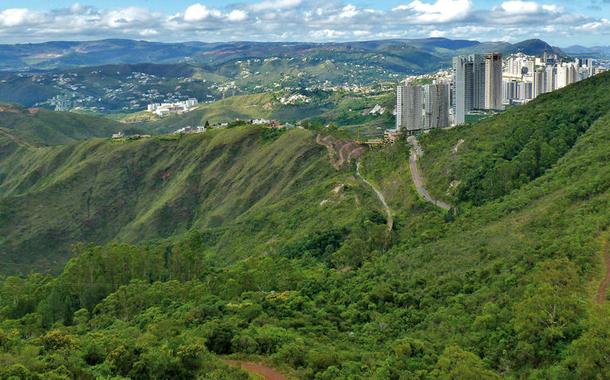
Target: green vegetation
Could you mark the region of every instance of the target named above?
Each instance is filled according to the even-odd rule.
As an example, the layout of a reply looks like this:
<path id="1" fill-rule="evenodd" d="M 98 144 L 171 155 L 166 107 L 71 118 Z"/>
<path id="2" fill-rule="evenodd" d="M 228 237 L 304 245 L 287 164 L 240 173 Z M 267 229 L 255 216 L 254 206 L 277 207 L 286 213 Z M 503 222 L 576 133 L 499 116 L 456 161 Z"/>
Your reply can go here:
<path id="1" fill-rule="evenodd" d="M 224 122 L 233 122 L 237 119 L 245 120 L 256 119 L 274 119 L 283 122 L 292 122 L 305 121 L 318 125 L 324 125 L 333 124 L 354 133 L 358 130 L 362 137 L 374 135 L 380 136 L 386 128 L 394 126 L 394 120 L 391 112 L 394 107 L 395 98 L 392 93 L 381 91 L 377 94 L 359 94 L 342 91 L 333 92 L 327 91 L 301 91 L 311 101 L 307 103 L 301 101 L 296 104 L 281 104 L 280 97 L 291 95 L 280 92 L 272 92 L 261 94 L 242 95 L 230 97 L 212 103 L 200 105 L 197 109 L 185 114 L 147 120 L 145 115 L 141 113 L 127 116 L 123 121 L 129 121 L 133 127 L 155 133 L 167 133 L 186 126 L 204 125 L 206 121 L 213 124 Z M 385 108 L 383 115 L 371 114 L 367 113 L 378 104 Z"/>
<path id="2" fill-rule="evenodd" d="M 161 137 L 131 141 L 91 140 L 82 143 L 41 149 L 17 149 L 0 164 L 0 228 L 4 272 L 54 269 L 60 269 L 68 256 L 70 244 L 80 241 L 102 243 L 115 240 L 133 242 L 170 238 L 195 230 L 206 230 L 206 250 L 210 256 L 229 261 L 259 252 L 265 252 L 279 244 L 286 244 L 319 229 L 342 227 L 358 218 L 372 198 L 348 174 L 335 172 L 327 161 L 325 149 L 315 144 L 313 133 L 306 130 L 295 130 L 284 133 L 273 133 L 264 128 L 238 127 L 224 130 L 213 130 L 202 134 L 171 138 Z M 331 190 L 339 183 L 351 183 L 350 191 L 335 195 Z M 356 196 L 362 207 L 353 208 Z M 319 206 L 324 199 L 329 200 L 326 207 Z M 20 252 L 28 252 L 27 261 Z"/>
<path id="3" fill-rule="evenodd" d="M 495 117 L 491 117 L 466 127 L 441 132 L 435 131 L 421 140 L 426 153 L 421 161 L 422 167 L 428 178 L 431 191 L 438 197 L 449 199 L 451 203 L 466 202 L 478 205 L 501 197 L 542 175 L 569 151 L 583 134 L 599 119 L 607 113 L 610 102 L 610 74 L 596 76 L 591 79 L 539 97 L 524 107 L 515 107 Z"/>
<path id="4" fill-rule="evenodd" d="M 4 104 L 0 104 L 0 135 L 10 138 L 20 144 L 39 145 L 54 145 L 65 144 L 89 138 L 108 136 L 125 128 L 122 124 L 104 118 L 65 112 L 54 112 L 42 109 L 27 109 L 17 106 Z"/>
<path id="5" fill-rule="evenodd" d="M 94 244 L 75 244 L 72 257 L 59 275 L 4 276 L 0 284 L 0 378 L 238 378 L 244 374 L 221 363 L 220 357 L 262 359 L 285 372 L 303 379 L 607 379 L 610 372 L 607 343 L 610 332 L 610 303 L 596 304 L 600 282 L 605 273 L 601 258 L 610 233 L 610 175 L 608 141 L 610 122 L 607 73 L 476 124 L 431 134 L 422 139 L 426 152 L 421 163 L 432 190 L 443 196 L 450 180 L 463 180 L 473 192 L 456 191 L 457 211 L 452 217 L 418 199 L 409 178 L 407 146 L 398 144 L 365 153 L 362 174 L 383 191 L 397 219 L 390 235 L 376 198 L 354 175 L 353 163 L 336 172 L 308 129 L 274 134 L 255 128 L 239 127 L 171 140 L 154 139 L 126 142 L 91 141 L 12 156 L 23 173 L 37 173 L 16 182 L 4 180 L 0 217 L 5 247 L 17 247 L 11 266 L 41 250 L 20 243 L 16 231 L 36 231 L 57 219 L 81 232 L 84 225 L 59 212 L 66 208 L 84 213 L 87 189 L 121 203 L 96 204 L 96 211 L 113 210 L 95 230 L 102 233 L 112 227 L 119 232 Z M 531 175 L 500 177 L 500 192 L 471 178 L 488 178 L 503 159 L 516 168 L 537 168 Z M 556 152 L 551 161 L 529 160 L 523 152 L 550 139 Z M 45 155 L 56 157 L 46 169 L 38 166 Z M 452 149 L 460 137 L 465 140 L 454 155 Z M 450 167 L 454 177 L 438 179 Z"/>

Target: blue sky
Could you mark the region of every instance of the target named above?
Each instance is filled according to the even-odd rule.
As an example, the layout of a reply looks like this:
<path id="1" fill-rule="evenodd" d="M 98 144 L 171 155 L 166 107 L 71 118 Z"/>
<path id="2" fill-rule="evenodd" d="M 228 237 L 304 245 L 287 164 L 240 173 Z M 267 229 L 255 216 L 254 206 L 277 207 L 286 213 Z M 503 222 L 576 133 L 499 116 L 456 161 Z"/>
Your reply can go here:
<path id="1" fill-rule="evenodd" d="M 610 0 L 380 0 L 245 0 L 231 1 L 209 0 L 106 0 L 102 1 L 38 0 L 0 0 L 0 43 L 37 42 L 49 40 L 88 40 L 106 38 L 130 38 L 163 41 L 199 40 L 204 41 L 254 40 L 265 41 L 341 41 L 374 39 L 439 37 L 473 39 L 485 41 L 498 40 L 513 42 L 531 38 L 540 38 L 558 46 L 577 44 L 588 45 L 610 45 Z"/>

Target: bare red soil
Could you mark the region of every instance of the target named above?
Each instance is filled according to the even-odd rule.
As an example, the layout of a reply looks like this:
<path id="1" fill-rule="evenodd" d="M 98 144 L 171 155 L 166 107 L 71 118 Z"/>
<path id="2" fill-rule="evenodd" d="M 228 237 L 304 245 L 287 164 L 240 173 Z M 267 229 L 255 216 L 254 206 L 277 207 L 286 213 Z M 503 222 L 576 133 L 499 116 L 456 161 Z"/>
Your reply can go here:
<path id="1" fill-rule="evenodd" d="M 267 380 L 286 380 L 286 377 L 272 368 L 266 366 L 262 364 L 258 363 L 236 360 L 230 360 L 228 359 L 223 361 L 230 366 L 242 369 L 251 373 L 257 374 Z"/>

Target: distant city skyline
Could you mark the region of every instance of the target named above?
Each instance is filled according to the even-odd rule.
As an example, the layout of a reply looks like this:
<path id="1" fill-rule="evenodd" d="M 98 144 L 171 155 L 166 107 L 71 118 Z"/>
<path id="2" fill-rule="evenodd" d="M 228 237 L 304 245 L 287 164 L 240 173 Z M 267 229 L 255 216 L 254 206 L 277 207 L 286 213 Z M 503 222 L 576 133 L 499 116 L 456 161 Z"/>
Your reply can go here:
<path id="1" fill-rule="evenodd" d="M 587 46 L 610 44 L 610 0 L 569 1 L 563 0 L 533 1 L 509 0 L 505 1 L 477 0 L 387 0 L 381 1 L 345 0 L 251 0 L 231 2 L 216 0 L 202 1 L 182 0 L 168 1 L 146 0 L 119 1 L 89 2 L 26 0 L 3 0 L 0 4 L 0 43 L 21 43 L 60 40 L 90 40 L 110 38 L 125 38 L 172 42 L 183 41 L 231 41 L 238 40 L 261 41 L 307 41 L 316 42 L 370 40 L 379 39 L 440 37 L 486 41 L 502 41 L 513 42 L 533 38 L 540 38 L 556 46 L 563 47 L 576 44 Z"/>

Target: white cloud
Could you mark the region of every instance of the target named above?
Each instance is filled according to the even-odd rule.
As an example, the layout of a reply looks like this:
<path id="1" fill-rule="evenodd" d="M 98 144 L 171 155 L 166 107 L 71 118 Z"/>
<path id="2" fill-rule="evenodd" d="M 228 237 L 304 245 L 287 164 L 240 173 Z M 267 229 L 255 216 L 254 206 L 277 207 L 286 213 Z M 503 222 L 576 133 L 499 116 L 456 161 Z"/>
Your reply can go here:
<path id="1" fill-rule="evenodd" d="M 22 8 L 9 8 L 11 9 L 6 9 L 0 12 L 0 26 L 9 27 L 14 27 L 29 24 L 35 23 L 41 21 L 42 15 L 34 11 L 28 9 Z"/>
<path id="2" fill-rule="evenodd" d="M 103 22 L 108 26 L 112 28 L 122 28 L 135 23 L 142 23 L 150 20 L 154 17 L 147 10 L 140 8 L 133 7 L 123 8 L 124 9 L 113 10 L 109 11 L 103 18 Z"/>
<path id="3" fill-rule="evenodd" d="M 242 10 L 233 10 L 227 15 L 227 19 L 230 21 L 235 22 L 240 22 L 246 20 L 248 17 L 248 13 Z"/>
<path id="4" fill-rule="evenodd" d="M 360 13 L 356 7 L 351 4 L 349 4 L 342 8 L 342 9 L 339 15 L 340 18 L 351 18 L 359 14 Z"/>
<path id="5" fill-rule="evenodd" d="M 294 8 L 302 4 L 302 0 L 268 0 L 257 3 L 250 5 L 250 9 L 256 12 L 264 11 L 269 10 L 277 11 L 278 10 Z"/>
<path id="6" fill-rule="evenodd" d="M 211 17 L 221 17 L 221 12 L 215 9 L 210 9 L 200 3 L 196 3 L 186 8 L 184 15 L 184 20 L 188 22 L 197 22 L 205 20 Z"/>
<path id="7" fill-rule="evenodd" d="M 513 0 L 501 3 L 500 8 L 505 12 L 514 14 L 535 13 L 540 10 L 540 6 L 537 3 L 529 1 Z"/>
<path id="8" fill-rule="evenodd" d="M 325 29 L 323 30 L 317 30 L 310 32 L 310 36 L 314 38 L 315 40 L 326 39 L 331 39 L 344 36 L 347 34 L 343 31 L 340 31 L 332 29 Z"/>
<path id="9" fill-rule="evenodd" d="M 527 14 L 533 14 L 543 12 L 556 13 L 560 11 L 561 7 L 551 4 L 540 4 L 536 2 L 532 1 L 512 0 L 502 2 L 499 9 L 504 12 L 508 14 L 516 14 L 520 15 Z"/>
<path id="10" fill-rule="evenodd" d="M 160 33 L 156 30 L 151 28 L 147 28 L 140 31 L 139 34 L 144 37 L 147 37 L 156 36 Z"/>
<path id="11" fill-rule="evenodd" d="M 610 28 L 610 20 L 606 19 L 607 18 L 603 18 L 598 21 L 586 23 L 582 25 L 576 27 L 577 30 L 590 31 L 600 30 L 601 29 L 606 27 Z"/>
<path id="12" fill-rule="evenodd" d="M 494 7 L 478 5 L 476 10 L 471 0 L 408 0 L 391 10 L 385 10 L 378 6 L 363 8 L 356 5 L 356 0 L 263 0 L 247 5 L 239 1 L 215 8 L 204 5 L 206 0 L 193 0 L 192 4 L 181 12 L 170 14 L 138 7 L 97 8 L 86 3 L 45 11 L 22 8 L 0 9 L 0 41 L 5 43 L 106 38 L 144 38 L 161 41 L 208 40 L 273 40 L 278 41 L 296 40 L 334 41 L 356 39 L 413 38 L 433 37 L 466 38 L 484 40 L 497 40 L 509 35 L 511 39 L 524 39 L 536 36 L 556 44 L 578 43 L 585 44 L 592 40 L 596 44 L 605 43 L 610 33 L 610 24 L 606 15 L 593 16 L 566 10 L 555 0 L 500 0 Z"/>
<path id="13" fill-rule="evenodd" d="M 470 14 L 472 8 L 472 4 L 471 0 L 438 0 L 433 3 L 425 3 L 419 0 L 415 0 L 406 5 L 400 5 L 394 8 L 393 11 L 409 11 L 414 13 L 413 17 L 416 22 L 423 23 L 443 23 L 455 21 L 463 19 Z"/>

